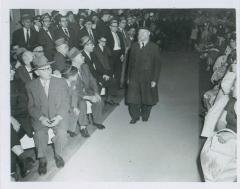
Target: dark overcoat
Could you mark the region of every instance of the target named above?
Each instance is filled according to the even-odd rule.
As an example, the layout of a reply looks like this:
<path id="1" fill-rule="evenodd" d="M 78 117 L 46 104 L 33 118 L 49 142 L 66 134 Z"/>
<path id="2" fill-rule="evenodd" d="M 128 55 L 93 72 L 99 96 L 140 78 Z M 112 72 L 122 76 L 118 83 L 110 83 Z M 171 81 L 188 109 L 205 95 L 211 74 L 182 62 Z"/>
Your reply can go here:
<path id="1" fill-rule="evenodd" d="M 151 81 L 155 81 L 158 85 L 161 67 L 160 58 L 160 52 L 158 46 L 152 42 L 148 42 L 141 50 L 139 43 L 134 42 L 131 49 L 129 62 L 127 79 L 129 82 L 127 91 L 126 96 L 126 103 L 139 104 L 151 105 L 155 105 L 158 101 L 158 90 L 157 86 L 153 88 L 151 86 Z"/>

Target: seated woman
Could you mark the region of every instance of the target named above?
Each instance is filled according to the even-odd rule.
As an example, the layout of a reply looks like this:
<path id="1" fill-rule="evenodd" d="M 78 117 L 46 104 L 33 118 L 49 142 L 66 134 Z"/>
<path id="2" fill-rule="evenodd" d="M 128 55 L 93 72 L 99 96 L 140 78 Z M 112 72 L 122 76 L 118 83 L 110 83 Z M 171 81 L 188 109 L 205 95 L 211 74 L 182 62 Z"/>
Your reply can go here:
<path id="1" fill-rule="evenodd" d="M 69 113 L 69 127 L 67 132 L 68 132 L 71 137 L 77 136 L 76 132 L 76 128 L 78 123 L 80 126 L 80 132 L 83 137 L 88 137 L 90 136 L 87 130 L 88 121 L 87 120 L 87 109 L 86 102 L 81 98 L 79 98 L 78 93 L 76 89 L 76 82 L 78 78 L 78 70 L 76 67 L 72 66 L 67 66 L 61 73 L 63 78 L 65 78 L 68 85 L 68 90 L 70 106 Z"/>

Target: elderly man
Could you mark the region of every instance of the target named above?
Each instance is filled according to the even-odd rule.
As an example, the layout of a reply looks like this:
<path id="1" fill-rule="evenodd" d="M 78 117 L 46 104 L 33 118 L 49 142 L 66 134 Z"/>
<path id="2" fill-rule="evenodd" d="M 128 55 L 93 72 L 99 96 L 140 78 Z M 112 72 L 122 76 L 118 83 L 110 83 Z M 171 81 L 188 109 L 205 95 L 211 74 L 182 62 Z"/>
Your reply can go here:
<path id="1" fill-rule="evenodd" d="M 50 64 L 45 56 L 43 56 L 34 60 L 34 67 L 33 71 L 40 77 L 32 81 L 26 86 L 29 101 L 28 104 L 28 109 L 32 120 L 32 124 L 34 131 L 34 141 L 36 146 L 37 152 L 37 156 L 39 159 L 39 166 L 38 170 L 39 174 L 46 174 L 47 170 L 47 147 L 49 138 L 48 133 L 50 128 L 54 132 L 55 136 L 51 139 L 54 145 L 54 154 L 56 165 L 59 168 L 64 166 L 64 161 L 62 157 L 63 149 L 66 142 L 67 136 L 66 127 L 68 123 L 68 118 L 69 100 L 67 91 L 68 89 L 67 84 L 64 79 L 57 78 L 52 76 L 52 70 Z"/>
<path id="2" fill-rule="evenodd" d="M 31 18 L 29 15 L 25 14 L 21 17 L 21 20 L 22 28 L 19 29 L 13 32 L 12 39 L 12 44 L 17 45 L 19 45 L 19 47 L 23 47 L 27 49 L 32 51 L 34 47 L 36 47 L 38 44 L 38 34 L 35 30 L 31 28 L 32 23 L 31 22 Z"/>
<path id="3" fill-rule="evenodd" d="M 56 38 L 55 36 L 54 29 L 50 27 L 51 23 L 51 19 L 49 14 L 48 13 L 41 15 L 42 28 L 39 33 L 39 39 L 38 37 L 39 43 L 42 47 L 43 45 L 44 50 L 44 54 L 50 62 L 51 60 L 52 62 L 55 53 L 56 51 L 54 42 Z"/>
<path id="4" fill-rule="evenodd" d="M 138 42 L 135 42 L 132 46 L 129 63 L 128 70 L 128 76 L 127 78 L 128 88 L 126 96 L 126 101 L 129 106 L 129 112 L 132 119 L 130 122 L 132 124 L 136 123 L 140 118 L 141 115 L 143 121 L 148 121 L 148 120 L 152 106 L 158 102 L 158 92 L 157 85 L 159 78 L 161 66 L 160 63 L 159 49 L 157 45 L 150 41 L 149 42 L 150 34 L 149 29 L 143 28 L 139 30 L 138 38 Z"/>

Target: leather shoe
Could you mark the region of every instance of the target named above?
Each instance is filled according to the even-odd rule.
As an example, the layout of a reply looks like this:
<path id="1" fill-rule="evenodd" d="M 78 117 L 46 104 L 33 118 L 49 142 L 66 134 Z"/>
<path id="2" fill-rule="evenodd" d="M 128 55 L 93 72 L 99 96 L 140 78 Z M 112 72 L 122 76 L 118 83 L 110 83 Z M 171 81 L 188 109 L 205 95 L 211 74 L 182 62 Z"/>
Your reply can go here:
<path id="1" fill-rule="evenodd" d="M 130 124 L 134 124 L 138 121 L 140 120 L 138 119 L 132 119 L 130 122 Z"/>
<path id="2" fill-rule="evenodd" d="M 57 155 L 55 155 L 55 162 L 57 167 L 59 168 L 64 167 L 65 163 L 61 156 Z"/>
<path id="3" fill-rule="evenodd" d="M 78 135 L 76 133 L 71 131 L 67 131 L 67 133 L 71 136 L 69 137 L 74 137 Z"/>
<path id="4" fill-rule="evenodd" d="M 90 137 L 90 136 L 88 132 L 87 128 L 83 128 L 85 129 L 80 129 L 81 136 L 86 137 L 84 138 Z"/>
<path id="5" fill-rule="evenodd" d="M 39 163 L 38 173 L 41 175 L 43 175 L 47 173 L 47 163 L 46 158 L 40 158 Z"/>
<path id="6" fill-rule="evenodd" d="M 147 122 L 148 120 L 148 118 L 142 118 L 142 121 Z"/>
<path id="7" fill-rule="evenodd" d="M 105 129 L 105 126 L 101 124 L 97 123 L 93 123 L 93 125 L 97 127 L 99 129 Z"/>

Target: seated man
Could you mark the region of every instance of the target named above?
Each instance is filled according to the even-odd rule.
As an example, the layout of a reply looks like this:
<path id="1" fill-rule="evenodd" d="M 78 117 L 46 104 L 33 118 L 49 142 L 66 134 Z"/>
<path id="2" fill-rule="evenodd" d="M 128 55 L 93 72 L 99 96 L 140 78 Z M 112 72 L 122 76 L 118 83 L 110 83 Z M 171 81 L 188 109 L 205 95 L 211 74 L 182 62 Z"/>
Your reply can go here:
<path id="1" fill-rule="evenodd" d="M 80 132 L 83 137 L 88 137 L 90 136 L 87 130 L 88 121 L 87 120 L 87 109 L 85 100 L 83 98 L 79 98 L 78 93 L 76 89 L 76 83 L 78 79 L 78 70 L 76 67 L 72 66 L 67 66 L 61 73 L 63 78 L 65 78 L 68 85 L 68 91 L 70 104 L 69 111 L 69 123 L 68 132 L 71 137 L 77 136 L 76 131 L 77 125 L 79 122 L 80 128 Z"/>
<path id="2" fill-rule="evenodd" d="M 115 78 L 114 77 L 113 70 L 110 62 L 111 52 L 107 46 L 106 48 L 106 42 L 107 42 L 105 37 L 100 37 L 98 40 L 98 45 L 94 47 L 92 55 L 93 57 L 93 63 L 95 67 L 91 70 L 94 76 L 97 80 L 102 88 L 106 88 L 107 91 L 106 98 L 105 102 L 110 104 L 113 105 L 118 105 L 118 104 L 114 98 L 117 96 L 118 92 L 117 82 Z"/>
<path id="3" fill-rule="evenodd" d="M 39 159 L 39 166 L 38 170 L 39 174 L 46 174 L 47 170 L 47 157 L 48 134 L 48 130 L 52 129 L 55 135 L 52 141 L 54 145 L 54 151 L 56 166 L 59 168 L 64 166 L 64 161 L 62 158 L 63 148 L 67 138 L 66 134 L 66 130 L 69 106 L 67 90 L 67 84 L 63 79 L 52 77 L 52 70 L 50 64 L 53 62 L 48 62 L 47 58 L 44 56 L 34 60 L 34 66 L 33 71 L 40 77 L 28 83 L 26 87 L 29 101 L 28 106 L 29 113 L 32 119 L 32 124 L 34 131 L 34 141 L 36 146 L 37 152 L 37 156 Z"/>
<path id="4" fill-rule="evenodd" d="M 69 56 L 72 61 L 72 65 L 76 67 L 78 70 L 78 79 L 76 85 L 76 87 L 78 91 L 79 98 L 84 99 L 85 102 L 89 101 L 92 105 L 92 113 L 89 117 L 93 118 L 93 125 L 97 127 L 99 129 L 104 129 L 105 127 L 102 123 L 102 115 L 103 103 L 99 94 L 99 92 L 97 84 L 95 79 L 92 75 L 87 64 L 85 63 L 84 62 L 84 58 L 80 51 L 76 48 L 72 48 L 69 52 Z M 81 105 L 87 107 L 87 104 L 85 103 Z M 85 128 L 83 131 L 87 131 Z"/>

